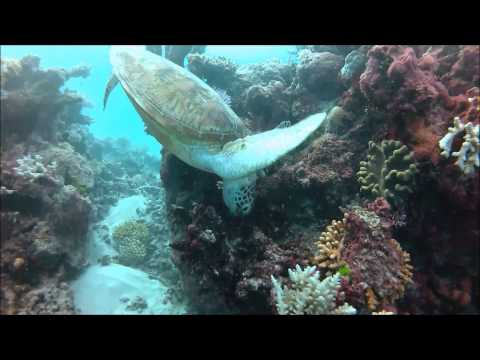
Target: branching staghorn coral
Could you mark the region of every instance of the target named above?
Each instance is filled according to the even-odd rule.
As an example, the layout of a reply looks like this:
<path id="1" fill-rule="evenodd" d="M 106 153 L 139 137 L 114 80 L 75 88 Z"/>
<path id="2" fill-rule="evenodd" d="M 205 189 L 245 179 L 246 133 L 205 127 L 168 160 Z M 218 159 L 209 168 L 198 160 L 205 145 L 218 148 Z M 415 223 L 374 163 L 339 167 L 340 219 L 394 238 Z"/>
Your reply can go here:
<path id="1" fill-rule="evenodd" d="M 480 168 L 480 133 L 479 124 L 474 125 L 470 121 L 464 124 L 458 116 L 454 118 L 453 127 L 449 127 L 447 133 L 439 142 L 439 147 L 443 150 L 440 154 L 449 159 L 450 155 L 457 158 L 455 164 L 467 175 L 473 174 L 476 168 Z M 463 132 L 464 133 L 463 142 L 459 151 L 452 151 L 452 147 L 455 137 Z M 480 112 L 480 97 L 474 98 L 473 97 L 468 99 L 471 104 L 475 107 L 477 112 Z"/>
<path id="2" fill-rule="evenodd" d="M 271 277 L 273 288 L 275 292 L 277 312 L 281 315 L 315 315 L 328 314 L 349 315 L 356 314 L 356 310 L 347 303 L 337 307 L 336 300 L 338 291 L 340 287 L 340 275 L 336 274 L 328 277 L 320 282 L 319 273 L 315 266 L 309 266 L 303 270 L 297 264 L 295 270 L 289 269 L 288 272 L 291 283 L 290 287 L 282 286 L 272 275 Z"/>
<path id="3" fill-rule="evenodd" d="M 399 205 L 402 201 L 402 193 L 413 193 L 412 187 L 414 183 L 414 177 L 417 171 L 416 165 L 413 162 L 413 153 L 409 151 L 407 147 L 398 141 L 390 140 L 384 140 L 379 146 L 370 140 L 367 161 L 360 162 L 360 168 L 357 174 L 358 180 L 361 185 L 361 191 L 369 194 L 374 198 L 383 197 L 393 205 Z"/>
<path id="4" fill-rule="evenodd" d="M 120 262 L 127 265 L 132 264 L 137 264 L 146 258 L 146 245 L 149 235 L 147 226 L 142 222 L 134 220 L 129 220 L 117 226 L 114 230 L 112 236 L 116 244 L 119 255 Z"/>

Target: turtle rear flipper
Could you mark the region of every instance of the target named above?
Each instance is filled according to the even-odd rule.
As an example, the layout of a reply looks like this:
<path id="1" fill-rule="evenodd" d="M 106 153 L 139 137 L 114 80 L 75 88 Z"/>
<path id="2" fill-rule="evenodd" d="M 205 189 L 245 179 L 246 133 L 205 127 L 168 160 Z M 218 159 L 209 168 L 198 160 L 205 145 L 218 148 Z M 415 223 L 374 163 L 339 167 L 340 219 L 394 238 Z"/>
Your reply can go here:
<path id="1" fill-rule="evenodd" d="M 105 109 L 107 104 L 108 98 L 112 90 L 115 88 L 119 81 L 117 77 L 113 74 L 109 80 L 106 87 L 104 95 L 103 106 L 104 111 Z"/>
<path id="2" fill-rule="evenodd" d="M 255 188 L 257 175 L 255 173 L 238 179 L 224 179 L 222 189 L 224 202 L 232 214 L 237 215 L 247 215 L 252 209 L 255 198 Z"/>

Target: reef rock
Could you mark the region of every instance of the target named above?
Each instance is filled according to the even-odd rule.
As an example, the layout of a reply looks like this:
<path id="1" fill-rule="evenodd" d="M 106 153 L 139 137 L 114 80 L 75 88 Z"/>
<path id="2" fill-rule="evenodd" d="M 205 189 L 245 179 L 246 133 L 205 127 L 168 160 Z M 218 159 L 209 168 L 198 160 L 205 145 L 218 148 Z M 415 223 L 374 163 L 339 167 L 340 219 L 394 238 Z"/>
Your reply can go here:
<path id="1" fill-rule="evenodd" d="M 2 206 L 0 213 L 2 229 L 1 244 L 2 251 L 0 279 L 2 283 L 0 312 L 17 314 L 74 313 L 72 295 L 66 281 L 77 274 L 86 264 L 85 251 L 86 237 L 93 207 L 87 195 L 88 188 L 93 186 L 94 174 L 87 159 L 75 151 L 70 144 L 64 143 L 65 135 L 73 125 L 80 126 L 90 121 L 80 112 L 85 103 L 82 97 L 67 90 L 60 90 L 70 77 L 88 76 L 88 68 L 46 70 L 40 69 L 38 57 L 28 56 L 20 60 L 2 59 L 1 126 L 2 130 L 1 188 L 0 195 Z"/>
<path id="2" fill-rule="evenodd" d="M 341 92 L 341 87 L 338 80 L 339 73 L 344 63 L 343 57 L 328 52 L 314 53 L 304 49 L 299 55 L 299 63 L 297 67 L 297 76 L 300 85 L 309 91 L 317 94 L 320 99 L 327 100 L 337 97 Z"/>

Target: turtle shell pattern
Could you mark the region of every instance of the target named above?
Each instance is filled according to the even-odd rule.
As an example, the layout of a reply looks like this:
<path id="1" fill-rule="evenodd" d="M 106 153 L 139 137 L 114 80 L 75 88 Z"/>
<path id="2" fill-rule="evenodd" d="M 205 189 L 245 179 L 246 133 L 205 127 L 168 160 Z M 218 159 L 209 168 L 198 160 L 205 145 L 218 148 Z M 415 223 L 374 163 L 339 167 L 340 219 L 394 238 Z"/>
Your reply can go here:
<path id="1" fill-rule="evenodd" d="M 164 134 L 188 144 L 203 143 L 209 143 L 221 146 L 229 141 L 245 136 L 248 130 L 239 118 L 223 101 L 217 93 L 200 79 L 185 69 L 164 58 L 137 47 L 125 47 L 112 47 L 111 56 L 113 71 L 127 94 L 146 124 L 148 129 L 158 140 L 162 140 Z"/>

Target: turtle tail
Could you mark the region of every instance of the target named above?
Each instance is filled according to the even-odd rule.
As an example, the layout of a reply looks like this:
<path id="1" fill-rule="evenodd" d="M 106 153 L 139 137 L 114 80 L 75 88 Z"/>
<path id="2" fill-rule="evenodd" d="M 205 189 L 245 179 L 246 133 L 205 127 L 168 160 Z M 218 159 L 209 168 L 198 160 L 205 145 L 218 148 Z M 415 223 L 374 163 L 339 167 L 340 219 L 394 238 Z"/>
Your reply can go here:
<path id="1" fill-rule="evenodd" d="M 107 104 L 108 98 L 112 90 L 115 88 L 119 81 L 117 77 L 114 75 L 112 75 L 107 84 L 104 95 L 103 104 L 103 109 L 105 110 Z"/>

